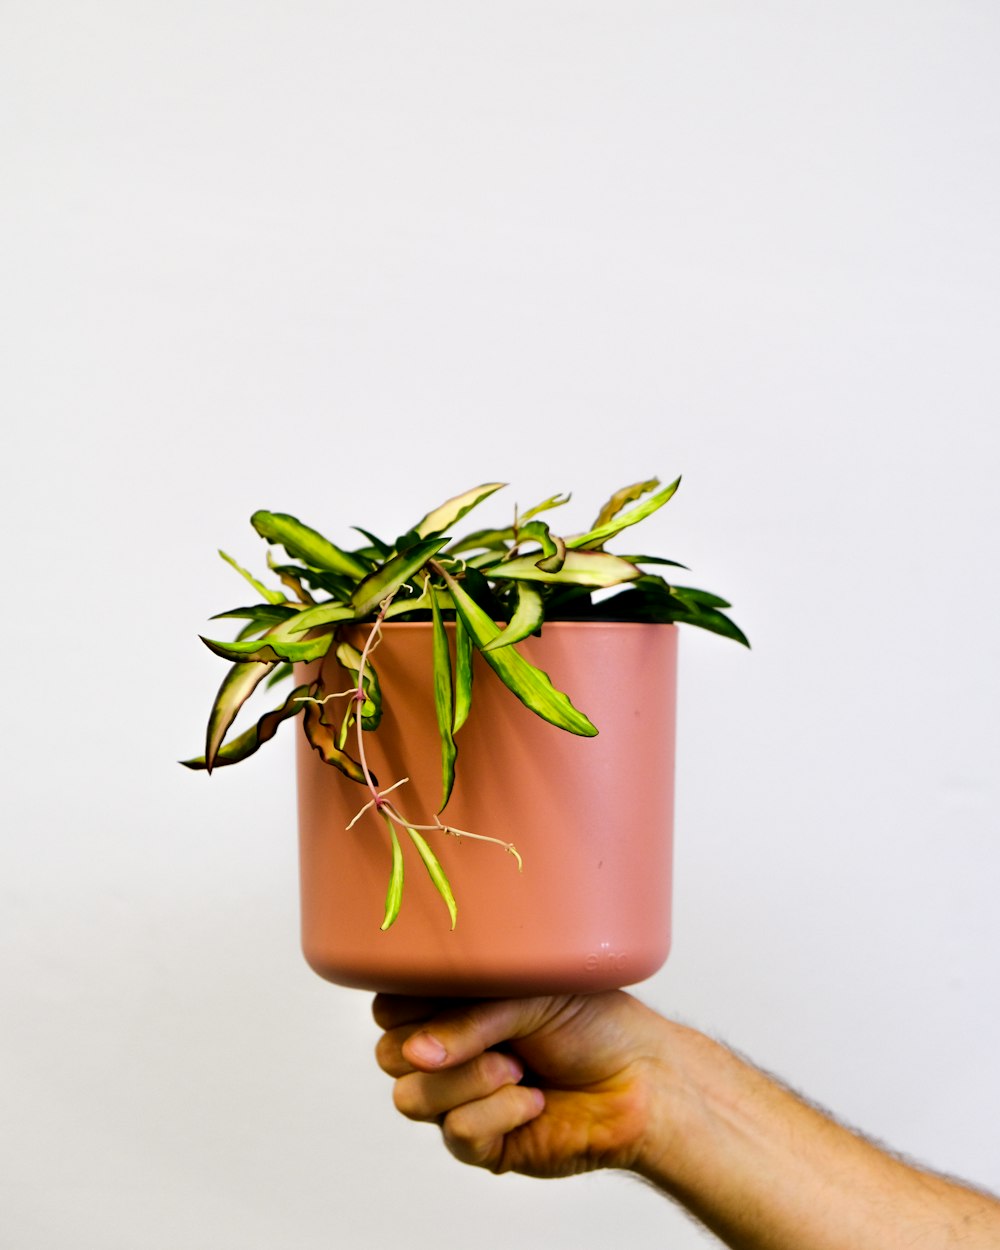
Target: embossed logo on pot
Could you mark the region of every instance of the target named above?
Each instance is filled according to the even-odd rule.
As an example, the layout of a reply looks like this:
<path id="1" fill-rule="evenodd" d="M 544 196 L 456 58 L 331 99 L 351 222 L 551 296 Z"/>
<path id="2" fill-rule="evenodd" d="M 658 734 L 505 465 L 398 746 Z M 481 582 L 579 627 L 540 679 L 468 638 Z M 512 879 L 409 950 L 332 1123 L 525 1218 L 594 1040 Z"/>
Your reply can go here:
<path id="1" fill-rule="evenodd" d="M 627 953 L 623 951 L 615 951 L 609 942 L 601 943 L 598 950 L 587 955 L 584 960 L 584 966 L 587 971 L 624 971 L 627 961 Z"/>

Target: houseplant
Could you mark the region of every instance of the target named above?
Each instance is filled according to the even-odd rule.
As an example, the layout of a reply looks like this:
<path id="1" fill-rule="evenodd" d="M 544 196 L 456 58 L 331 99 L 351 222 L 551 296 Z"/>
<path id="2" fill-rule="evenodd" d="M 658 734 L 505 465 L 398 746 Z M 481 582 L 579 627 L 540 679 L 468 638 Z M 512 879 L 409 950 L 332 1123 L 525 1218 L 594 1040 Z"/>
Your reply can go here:
<path id="1" fill-rule="evenodd" d="M 231 664 L 210 711 L 204 756 L 182 762 L 205 771 L 244 760 L 272 738 L 286 719 L 302 719 L 298 746 L 304 942 L 308 959 L 324 975 L 343 983 L 406 991 L 504 993 L 517 988 L 581 988 L 570 973 L 545 963 L 534 975 L 522 968 L 527 953 L 560 941 L 533 929 L 545 913 L 564 932 L 568 920 L 557 896 L 572 877 L 573 849 L 541 852 L 536 835 L 525 876 L 535 874 L 526 915 L 518 913 L 525 890 L 502 886 L 503 903 L 477 902 L 478 945 L 510 948 L 514 928 L 527 944 L 521 952 L 479 969 L 462 940 L 441 936 L 457 929 L 455 868 L 468 877 L 468 863 L 441 864 L 443 838 L 499 844 L 522 867 L 519 831 L 538 825 L 551 838 L 592 825 L 621 821 L 629 851 L 619 890 L 632 890 L 655 860 L 662 867 L 646 908 L 660 916 L 650 950 L 636 959 L 634 933 L 626 953 L 598 927 L 570 957 L 588 989 L 627 983 L 663 961 L 669 939 L 669 881 L 676 623 L 691 624 L 746 643 L 722 599 L 705 591 L 673 585 L 655 570 L 681 566 L 660 556 L 611 554 L 605 544 L 667 503 L 680 485 L 651 479 L 615 492 L 586 532 L 562 538 L 543 517 L 569 500 L 560 494 L 514 516 L 509 525 L 454 536 L 455 524 L 503 485 L 489 482 L 448 500 L 391 543 L 361 529 L 364 545 L 346 551 L 288 514 L 259 511 L 250 520 L 256 532 L 288 557 L 267 562 L 283 589 L 269 588 L 220 552 L 255 589 L 261 601 L 218 614 L 245 622 L 233 642 L 202 638 L 208 647 Z M 581 784 L 599 756 L 580 754 L 579 744 L 607 729 L 575 705 L 576 690 L 549 678 L 553 666 L 575 683 L 602 673 L 605 721 L 624 717 L 615 739 L 628 752 L 653 751 L 641 769 L 608 758 L 601 763 L 596 793 Z M 435 918 L 424 903 L 402 909 L 407 842 L 448 911 Z M 239 735 L 226 740 L 237 713 L 255 690 L 291 679 L 292 692 Z M 592 875 L 574 882 L 587 911 L 603 916 L 607 855 L 591 847 Z M 542 727 L 541 741 L 513 767 L 500 743 L 523 742 Z M 471 871 L 495 902 L 496 865 Z M 372 912 L 373 870 L 381 876 L 380 925 Z M 387 972 L 370 963 L 382 958 L 376 939 L 392 945 Z M 641 730 L 644 707 L 659 708 L 653 732 Z M 347 941 L 354 952 L 345 959 L 328 950 Z M 569 666 L 558 630 L 572 635 Z M 495 815 L 512 803 L 521 809 L 507 821 Z M 619 665 L 627 652 L 636 668 L 630 678 Z M 372 840 L 372 824 L 384 828 L 381 844 Z M 549 863 L 540 877 L 530 860 Z M 653 813 L 652 830 L 636 829 Z"/>

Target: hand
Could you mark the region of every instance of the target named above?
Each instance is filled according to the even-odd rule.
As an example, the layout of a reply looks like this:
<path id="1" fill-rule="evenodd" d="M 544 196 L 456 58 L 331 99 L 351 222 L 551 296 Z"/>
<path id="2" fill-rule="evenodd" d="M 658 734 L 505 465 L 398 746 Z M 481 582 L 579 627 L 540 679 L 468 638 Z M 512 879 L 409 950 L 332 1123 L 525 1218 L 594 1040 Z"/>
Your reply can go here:
<path id="1" fill-rule="evenodd" d="M 375 1050 L 379 1064 L 395 1081 L 395 1106 L 410 1119 L 440 1123 L 447 1148 L 461 1161 L 498 1172 L 515 1171 L 537 1177 L 565 1176 L 601 1167 L 638 1168 L 644 1145 L 651 1139 L 661 1151 L 664 1128 L 654 1094 L 663 1084 L 663 1020 L 627 994 L 617 991 L 606 994 L 466 1002 L 450 1002 L 379 995 L 372 1006 L 375 1020 L 385 1031 Z"/>

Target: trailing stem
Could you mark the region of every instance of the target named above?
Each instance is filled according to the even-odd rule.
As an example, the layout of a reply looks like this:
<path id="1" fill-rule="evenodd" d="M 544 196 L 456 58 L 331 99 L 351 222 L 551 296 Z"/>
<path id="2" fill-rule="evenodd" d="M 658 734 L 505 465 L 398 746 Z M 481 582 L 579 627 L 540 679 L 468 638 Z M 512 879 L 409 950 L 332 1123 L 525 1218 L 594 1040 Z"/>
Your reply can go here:
<path id="1" fill-rule="evenodd" d="M 368 697 L 365 690 L 365 677 L 370 657 L 382 639 L 382 627 L 393 598 L 392 593 L 381 601 L 375 621 L 361 651 L 356 686 L 342 693 L 351 697 L 356 704 L 355 717 L 358 759 L 371 798 L 356 814 L 346 827 L 351 829 L 366 812 L 373 810 L 383 818 L 393 835 L 393 871 L 382 929 L 389 928 L 398 913 L 401 894 L 399 871 L 398 848 L 393 829 L 394 825 L 406 830 L 416 847 L 437 889 L 448 907 L 454 929 L 457 915 L 457 910 L 448 880 L 438 861 L 422 836 L 422 832 L 438 832 L 458 838 L 467 838 L 499 845 L 515 858 L 519 871 L 523 870 L 523 861 L 514 844 L 500 839 L 463 830 L 443 822 L 435 815 L 435 824 L 419 824 L 409 820 L 387 796 L 410 780 L 405 777 L 382 789 L 378 787 L 369 768 L 365 750 L 362 708 Z"/>

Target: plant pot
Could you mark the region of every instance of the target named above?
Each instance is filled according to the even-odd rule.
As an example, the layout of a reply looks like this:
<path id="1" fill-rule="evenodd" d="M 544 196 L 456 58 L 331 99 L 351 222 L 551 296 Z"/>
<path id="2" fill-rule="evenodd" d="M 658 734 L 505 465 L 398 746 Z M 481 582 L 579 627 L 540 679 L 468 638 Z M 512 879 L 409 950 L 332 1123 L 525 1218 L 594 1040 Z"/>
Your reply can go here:
<path id="1" fill-rule="evenodd" d="M 388 835 L 381 817 L 370 811 L 349 831 L 344 828 L 370 795 L 320 759 L 301 733 L 297 734 L 303 951 L 316 973 L 340 985 L 407 995 L 477 997 L 606 990 L 641 981 L 664 964 L 670 944 L 677 626 L 614 622 L 552 622 L 517 647 L 599 727 L 597 738 L 581 738 L 542 722 L 508 691 L 476 653 L 472 713 L 458 735 L 457 783 L 443 818 L 454 826 L 515 844 L 523 859 L 523 872 L 501 846 L 434 833 L 426 834 L 452 883 L 459 910 L 456 929 L 408 837 L 401 837 L 406 864 L 401 912 L 391 929 L 380 931 L 391 860 Z M 413 823 L 432 824 L 441 798 L 441 763 L 433 697 L 430 624 L 388 623 L 374 657 L 384 698 L 380 729 L 364 736 L 368 761 L 383 788 L 409 776 L 392 800 Z M 342 689 L 351 682 L 331 672 L 327 689 Z"/>

